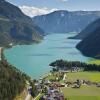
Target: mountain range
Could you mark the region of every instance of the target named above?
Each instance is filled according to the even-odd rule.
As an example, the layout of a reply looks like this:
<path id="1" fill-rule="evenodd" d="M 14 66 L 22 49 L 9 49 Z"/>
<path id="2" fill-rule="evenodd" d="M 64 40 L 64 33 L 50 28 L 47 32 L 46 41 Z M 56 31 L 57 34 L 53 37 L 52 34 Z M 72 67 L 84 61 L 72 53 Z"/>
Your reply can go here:
<path id="1" fill-rule="evenodd" d="M 43 30 L 41 30 L 38 26 L 33 23 L 31 18 L 22 13 L 22 11 L 17 7 L 4 0 L 0 0 L 0 46 L 9 45 L 7 44 L 14 43 L 12 44 L 19 43 L 17 44 L 30 43 L 35 41 L 39 41 L 44 38 L 41 36 L 44 34 Z"/>
<path id="2" fill-rule="evenodd" d="M 90 57 L 99 58 L 100 60 L 100 19 L 97 20 L 93 22 L 81 32 L 78 36 L 81 36 L 81 34 L 84 34 L 84 38 L 83 39 L 76 47 L 85 55 Z"/>
<path id="3" fill-rule="evenodd" d="M 49 14 L 38 16 L 33 17 L 33 22 L 39 26 L 39 27 L 45 31 L 45 34 L 52 33 L 59 33 L 74 32 L 78 32 L 78 33 L 80 32 L 89 24 L 100 17 L 100 11 L 71 11 L 59 10 L 61 11 L 56 11 Z"/>
<path id="4" fill-rule="evenodd" d="M 84 39 L 85 38 L 95 30 L 93 29 L 98 29 L 100 26 L 100 19 L 96 19 L 98 20 L 94 21 L 91 23 L 84 29 L 77 35 L 71 38 L 78 39 Z M 95 33 L 94 32 L 94 34 L 95 34 Z"/>

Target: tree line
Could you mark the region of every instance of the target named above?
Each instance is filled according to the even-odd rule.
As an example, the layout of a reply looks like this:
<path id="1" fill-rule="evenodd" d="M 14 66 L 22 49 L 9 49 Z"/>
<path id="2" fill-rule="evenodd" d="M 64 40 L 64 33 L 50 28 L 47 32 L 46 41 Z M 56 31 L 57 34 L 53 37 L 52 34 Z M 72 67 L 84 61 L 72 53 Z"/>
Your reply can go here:
<path id="1" fill-rule="evenodd" d="M 65 68 L 69 69 L 77 67 L 78 68 L 83 68 L 84 71 L 100 71 L 100 65 L 92 64 L 88 64 L 83 62 L 77 61 L 67 61 L 60 59 L 62 60 L 57 60 L 49 64 L 49 66 L 53 66 L 51 67 L 56 68 L 60 69 L 58 68 L 63 69 L 67 69 Z"/>
<path id="2" fill-rule="evenodd" d="M 36 91 L 34 87 L 35 87 L 34 83 L 29 76 L 19 70 L 15 67 L 9 64 L 5 58 L 3 54 L 3 52 L 2 50 L 1 56 L 2 60 L 0 62 L 0 100 L 14 100 L 14 98 L 22 92 L 26 87 L 26 80 L 32 83 L 32 90 L 33 88 L 32 92 L 35 94 Z"/>

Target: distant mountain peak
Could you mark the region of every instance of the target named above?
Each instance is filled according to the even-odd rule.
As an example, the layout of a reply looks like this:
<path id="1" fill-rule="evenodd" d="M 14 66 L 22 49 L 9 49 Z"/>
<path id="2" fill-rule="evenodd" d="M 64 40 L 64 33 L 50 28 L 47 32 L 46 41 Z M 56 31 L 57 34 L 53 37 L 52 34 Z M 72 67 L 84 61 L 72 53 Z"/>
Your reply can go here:
<path id="1" fill-rule="evenodd" d="M 59 11 L 55 11 L 51 13 L 44 15 L 34 17 L 33 20 L 35 23 L 36 24 L 42 29 L 46 32 L 44 33 L 60 33 L 75 32 L 80 32 L 82 30 L 89 24 L 93 21 L 99 18 L 100 18 L 100 11 L 71 11 L 61 10 L 57 10 Z"/>

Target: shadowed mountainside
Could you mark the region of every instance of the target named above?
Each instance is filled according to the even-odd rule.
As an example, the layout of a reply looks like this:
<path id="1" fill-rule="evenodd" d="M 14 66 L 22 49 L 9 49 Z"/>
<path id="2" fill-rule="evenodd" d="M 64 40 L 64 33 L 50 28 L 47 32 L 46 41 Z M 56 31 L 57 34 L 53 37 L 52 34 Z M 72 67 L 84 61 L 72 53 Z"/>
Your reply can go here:
<path id="1" fill-rule="evenodd" d="M 11 43 L 20 43 L 20 44 L 33 42 L 36 41 L 40 41 L 42 38 L 43 33 L 44 33 L 39 27 L 32 23 L 32 22 L 31 18 L 30 18 L 22 13 L 20 9 L 17 7 L 4 0 L 0 0 L 0 46 L 7 45 Z"/>
<path id="2" fill-rule="evenodd" d="M 96 58 L 100 58 L 100 19 L 97 20 L 89 25 L 84 31 L 83 29 L 84 34 L 88 34 L 88 36 L 86 37 L 76 46 L 83 54 L 87 56 Z"/>

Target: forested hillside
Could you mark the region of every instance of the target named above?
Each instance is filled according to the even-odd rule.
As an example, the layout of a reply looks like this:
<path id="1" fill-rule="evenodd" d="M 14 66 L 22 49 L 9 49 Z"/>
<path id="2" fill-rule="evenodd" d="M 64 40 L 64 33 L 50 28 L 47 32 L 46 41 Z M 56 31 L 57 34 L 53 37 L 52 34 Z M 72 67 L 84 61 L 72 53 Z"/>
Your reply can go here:
<path id="1" fill-rule="evenodd" d="M 89 35 L 81 41 L 76 47 L 85 55 L 90 57 L 99 58 L 100 60 L 100 19 L 97 20 L 89 25 L 83 32 L 85 33 L 83 34 L 87 33 Z"/>
<path id="2" fill-rule="evenodd" d="M 0 46 L 2 46 L 7 45 L 11 43 L 15 44 L 18 43 L 22 44 L 27 43 L 31 43 L 36 41 L 40 41 L 43 37 L 42 36 L 44 32 L 37 26 L 36 25 L 32 23 L 32 19 L 29 17 L 23 14 L 19 8 L 15 6 L 4 0 L 0 0 Z"/>

